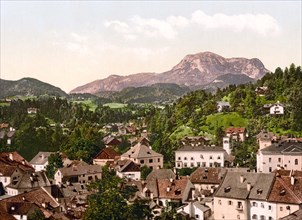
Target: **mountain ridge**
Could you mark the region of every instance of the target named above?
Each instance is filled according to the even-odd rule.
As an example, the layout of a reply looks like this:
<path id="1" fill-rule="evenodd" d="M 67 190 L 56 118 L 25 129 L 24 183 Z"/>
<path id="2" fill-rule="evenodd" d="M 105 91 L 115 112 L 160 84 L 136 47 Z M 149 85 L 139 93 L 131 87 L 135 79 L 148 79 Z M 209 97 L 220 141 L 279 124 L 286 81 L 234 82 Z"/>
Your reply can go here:
<path id="1" fill-rule="evenodd" d="M 120 91 L 125 88 L 130 87 L 136 87 L 149 86 L 158 83 L 172 83 L 191 87 L 204 86 L 212 82 L 215 78 L 229 73 L 237 75 L 243 74 L 256 80 L 262 77 L 265 73 L 269 72 L 258 58 L 253 58 L 249 59 L 240 57 L 226 58 L 211 52 L 207 51 L 194 54 L 187 55 L 177 64 L 171 68 L 171 70 L 160 73 L 138 73 L 125 76 L 111 75 L 106 78 L 93 81 L 93 82 L 80 86 L 70 91 L 70 93 L 90 93 L 95 94 L 104 91 Z"/>

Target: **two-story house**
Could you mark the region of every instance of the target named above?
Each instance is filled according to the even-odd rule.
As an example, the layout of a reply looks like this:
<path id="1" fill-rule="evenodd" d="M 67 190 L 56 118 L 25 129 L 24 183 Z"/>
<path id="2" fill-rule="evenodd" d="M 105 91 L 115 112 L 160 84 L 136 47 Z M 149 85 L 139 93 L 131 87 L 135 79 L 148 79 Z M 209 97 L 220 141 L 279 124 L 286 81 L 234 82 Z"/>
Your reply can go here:
<path id="1" fill-rule="evenodd" d="M 151 149 L 151 146 L 147 146 L 141 143 L 137 143 L 136 145 L 132 147 L 125 153 L 121 155 L 121 160 L 127 159 L 131 160 L 135 163 L 142 167 L 146 165 L 146 166 L 151 168 L 154 169 L 159 169 L 163 167 L 163 155 L 158 153 Z"/>
<path id="2" fill-rule="evenodd" d="M 266 173 L 271 172 L 276 169 L 282 168 L 292 170 L 302 170 L 302 142 L 291 140 L 279 142 L 259 150 L 257 154 L 257 172 L 262 172 Z"/>
<path id="3" fill-rule="evenodd" d="M 48 159 L 51 154 L 55 154 L 55 152 L 39 152 L 29 163 L 33 166 L 36 172 L 46 170 L 46 166 L 48 165 Z"/>
<path id="4" fill-rule="evenodd" d="M 225 162 L 226 152 L 223 148 L 214 146 L 203 146 L 197 145 L 191 144 L 193 145 L 186 145 L 181 147 L 177 150 L 175 152 L 175 167 L 178 169 L 189 167 L 224 167 Z"/>

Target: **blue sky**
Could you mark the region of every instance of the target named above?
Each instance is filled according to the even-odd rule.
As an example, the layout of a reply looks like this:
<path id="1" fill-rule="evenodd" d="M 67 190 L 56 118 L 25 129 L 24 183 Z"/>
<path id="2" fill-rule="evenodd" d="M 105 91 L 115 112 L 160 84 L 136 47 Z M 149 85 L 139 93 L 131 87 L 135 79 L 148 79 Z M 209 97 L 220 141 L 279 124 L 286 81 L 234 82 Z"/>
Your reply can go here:
<path id="1" fill-rule="evenodd" d="M 283 68 L 293 63 L 301 66 L 302 36 L 301 0 L 295 1 L 1 1 L 1 78 L 15 80 L 24 77 L 33 77 L 60 87 L 67 92 L 76 87 L 92 81 L 106 77 L 111 74 L 126 75 L 142 72 L 162 72 L 170 69 L 175 65 L 186 55 L 206 51 L 210 51 L 228 58 L 233 57 L 259 58 L 267 68 L 273 71 L 279 66 Z"/>

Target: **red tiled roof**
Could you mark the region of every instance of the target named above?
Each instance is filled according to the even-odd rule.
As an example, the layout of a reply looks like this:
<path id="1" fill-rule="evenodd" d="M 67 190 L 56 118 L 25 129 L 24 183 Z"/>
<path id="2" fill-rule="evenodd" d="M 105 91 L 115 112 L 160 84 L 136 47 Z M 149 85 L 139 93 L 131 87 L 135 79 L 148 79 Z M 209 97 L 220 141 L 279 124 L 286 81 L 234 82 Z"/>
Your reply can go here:
<path id="1" fill-rule="evenodd" d="M 114 150 L 114 149 L 110 147 L 107 147 L 103 149 L 95 156 L 94 160 L 95 159 L 113 159 L 118 156 L 120 156 L 120 154 Z"/>
<path id="2" fill-rule="evenodd" d="M 172 180 L 172 182 L 168 179 L 158 179 L 157 182 L 158 182 L 159 198 L 174 199 L 182 199 L 183 194 L 185 190 L 187 183 L 188 183 L 188 179 L 184 179 Z"/>
<path id="3" fill-rule="evenodd" d="M 226 133 L 244 133 L 246 129 L 243 127 L 228 127 L 230 128 L 226 128 Z"/>

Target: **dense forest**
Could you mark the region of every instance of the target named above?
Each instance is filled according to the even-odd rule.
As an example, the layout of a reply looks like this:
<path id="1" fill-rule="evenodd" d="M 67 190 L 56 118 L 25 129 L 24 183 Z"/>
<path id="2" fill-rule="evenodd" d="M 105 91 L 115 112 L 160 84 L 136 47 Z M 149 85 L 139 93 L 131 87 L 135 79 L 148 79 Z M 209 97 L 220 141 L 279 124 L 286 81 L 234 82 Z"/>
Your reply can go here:
<path id="1" fill-rule="evenodd" d="M 104 134 L 101 128 L 108 123 L 133 121 L 137 123 L 137 118 L 145 118 L 151 137 L 151 141 L 153 149 L 163 154 L 167 167 L 172 166 L 174 159 L 174 152 L 179 146 L 179 140 L 186 136 L 199 135 L 211 138 L 211 144 L 221 145 L 225 129 L 230 126 L 241 126 L 247 128 L 249 138 L 247 142 L 238 145 L 235 149 L 236 161 L 237 165 L 255 167 L 255 154 L 258 148 L 254 137 L 262 130 L 268 130 L 280 135 L 289 134 L 298 137 L 302 137 L 302 76 L 301 67 L 296 67 L 293 63 L 288 69 L 277 68 L 274 73 L 269 73 L 255 83 L 250 83 L 238 86 L 232 85 L 224 89 L 218 89 L 214 94 L 201 90 L 193 91 L 175 101 L 172 105 L 167 105 L 163 108 L 157 108 L 152 105 L 141 105 L 129 104 L 123 108 L 110 108 L 99 102 L 96 108 L 92 110 L 88 106 L 59 97 L 43 96 L 34 99 L 14 100 L 8 105 L 0 106 L 0 123 L 8 123 L 16 129 L 16 136 L 11 146 L 7 146 L 4 140 L 0 141 L 1 151 L 18 150 L 26 159 L 30 159 L 39 151 L 63 151 L 72 159 L 83 159 L 88 162 L 104 145 L 103 140 Z M 285 109 L 285 115 L 269 115 L 264 105 L 281 102 Z M 217 101 L 228 101 L 231 106 L 230 112 L 217 113 Z M 256 91 L 257 87 L 268 87 L 263 96 L 257 95 Z M 27 113 L 27 108 L 31 107 L 39 109 L 38 114 L 32 115 Z"/>

